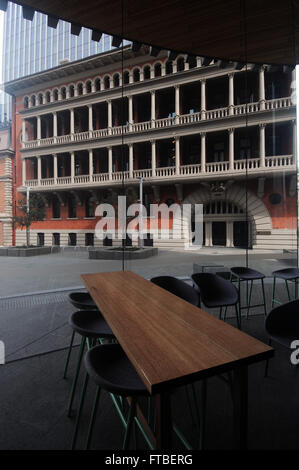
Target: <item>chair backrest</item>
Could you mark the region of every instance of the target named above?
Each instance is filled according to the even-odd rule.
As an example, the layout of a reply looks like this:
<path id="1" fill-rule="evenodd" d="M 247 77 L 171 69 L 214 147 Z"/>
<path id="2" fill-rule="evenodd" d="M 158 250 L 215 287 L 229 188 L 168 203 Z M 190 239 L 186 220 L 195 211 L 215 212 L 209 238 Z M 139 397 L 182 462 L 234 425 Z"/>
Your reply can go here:
<path id="1" fill-rule="evenodd" d="M 271 310 L 268 314 L 265 320 L 265 329 L 270 335 L 275 334 L 279 334 L 283 336 L 290 334 L 295 337 L 297 332 L 299 340 L 299 299 L 283 304 L 278 306 Z"/>
<path id="2" fill-rule="evenodd" d="M 185 282 L 181 280 L 171 276 L 161 276 L 157 277 L 151 278 L 151 282 L 181 298 L 192 304 L 192 305 L 199 306 L 199 296 L 195 289 L 190 286 Z"/>
<path id="3" fill-rule="evenodd" d="M 229 281 L 213 273 L 196 273 L 191 276 L 195 284 L 199 287 L 200 291 L 200 295 L 201 299 L 205 305 L 209 307 L 212 303 L 214 307 L 215 306 L 233 305 L 238 302 L 238 291 L 234 285 Z"/>

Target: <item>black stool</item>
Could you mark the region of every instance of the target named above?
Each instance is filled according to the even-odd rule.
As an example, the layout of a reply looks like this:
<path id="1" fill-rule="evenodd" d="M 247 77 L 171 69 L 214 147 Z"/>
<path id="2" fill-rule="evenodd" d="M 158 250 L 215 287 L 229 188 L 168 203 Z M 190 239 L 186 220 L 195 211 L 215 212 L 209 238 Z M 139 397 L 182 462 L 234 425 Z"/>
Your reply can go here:
<path id="1" fill-rule="evenodd" d="M 266 305 L 265 293 L 264 286 L 264 281 L 265 275 L 253 269 L 246 267 L 231 267 L 231 272 L 238 282 L 239 296 L 239 305 L 240 317 L 243 309 L 247 309 L 247 317 L 248 319 L 249 309 L 254 308 L 262 306 L 264 307 L 264 315 L 267 316 Z M 251 305 L 251 299 L 253 283 L 256 279 L 261 281 L 263 300 L 263 304 Z M 242 307 L 241 304 L 241 283 L 242 281 L 250 282 L 249 295 L 248 293 L 247 305 Z"/>
<path id="2" fill-rule="evenodd" d="M 123 416 L 121 417 L 126 429 L 123 443 L 123 450 L 128 447 L 132 425 L 136 416 L 136 402 L 138 396 L 149 396 L 148 392 L 140 378 L 119 344 L 105 344 L 91 348 L 86 354 L 84 358 L 85 367 L 87 372 L 85 377 L 76 422 L 72 443 L 72 450 L 75 446 L 78 432 L 79 424 L 89 378 L 93 380 L 97 386 L 95 398 L 89 426 L 86 444 L 86 449 L 89 449 L 91 441 L 101 389 L 108 391 L 111 394 L 123 397 L 131 397 L 131 402 L 127 419 Z"/>
<path id="3" fill-rule="evenodd" d="M 229 281 L 213 273 L 199 273 L 191 275 L 192 279 L 199 288 L 200 290 L 200 297 L 205 306 L 209 308 L 220 308 L 219 314 L 219 318 L 222 319 L 222 311 L 223 307 L 235 306 L 235 310 L 237 323 L 239 330 L 241 327 L 241 319 L 239 314 L 237 305 L 239 301 L 239 296 L 236 287 Z"/>
<path id="4" fill-rule="evenodd" d="M 86 343 L 89 349 L 94 344 L 96 340 L 106 338 L 113 339 L 115 338 L 112 331 L 109 326 L 101 315 L 97 310 L 82 310 L 73 313 L 69 319 L 69 323 L 73 331 L 81 335 L 81 340 L 75 374 L 73 380 L 67 411 L 67 415 L 70 416 L 79 373 L 83 354 Z"/>
<path id="5" fill-rule="evenodd" d="M 68 299 L 73 306 L 77 309 L 82 310 L 98 310 L 97 306 L 88 292 L 73 292 L 68 295 Z M 64 370 L 63 378 L 66 378 L 69 362 L 72 349 L 75 335 L 75 330 L 73 330 L 72 333 L 65 365 Z"/>
<path id="6" fill-rule="evenodd" d="M 297 286 L 299 277 L 299 268 L 284 268 L 286 269 L 277 270 L 272 272 L 273 279 L 272 298 L 271 306 L 273 309 L 274 303 L 282 304 L 280 303 L 283 303 L 275 299 L 275 295 L 276 279 L 277 278 L 281 279 L 285 281 L 286 288 L 288 296 L 288 300 L 291 301 L 291 299 L 288 282 L 294 282 L 294 299 L 297 299 L 298 295 L 298 290 Z"/>

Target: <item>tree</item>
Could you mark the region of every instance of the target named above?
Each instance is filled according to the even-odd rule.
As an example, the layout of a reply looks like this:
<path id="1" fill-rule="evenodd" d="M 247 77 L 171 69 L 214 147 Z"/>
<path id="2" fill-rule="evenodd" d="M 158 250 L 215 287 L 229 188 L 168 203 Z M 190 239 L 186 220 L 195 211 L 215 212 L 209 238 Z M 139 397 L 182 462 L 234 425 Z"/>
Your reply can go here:
<path id="1" fill-rule="evenodd" d="M 28 247 L 30 244 L 30 227 L 33 222 L 43 220 L 45 217 L 45 207 L 44 202 L 40 195 L 34 193 L 30 195 L 29 202 L 29 209 L 27 206 L 27 198 L 25 197 L 17 201 L 17 215 L 13 216 L 13 223 L 14 223 L 22 228 L 26 228 L 26 246 Z"/>

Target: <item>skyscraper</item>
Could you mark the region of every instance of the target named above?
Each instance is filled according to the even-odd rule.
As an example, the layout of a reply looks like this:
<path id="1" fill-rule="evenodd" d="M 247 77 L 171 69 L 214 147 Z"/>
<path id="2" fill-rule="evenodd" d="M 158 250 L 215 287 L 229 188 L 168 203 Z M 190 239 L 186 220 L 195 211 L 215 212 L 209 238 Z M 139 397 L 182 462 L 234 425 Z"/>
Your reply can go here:
<path id="1" fill-rule="evenodd" d="M 68 60 L 73 61 L 95 54 L 106 51 L 111 49 L 111 36 L 103 34 L 99 42 L 91 41 L 91 31 L 83 27 L 79 36 L 71 35 L 71 24 L 60 20 L 59 21 L 56 29 L 47 26 L 47 16 L 41 13 L 35 12 L 33 21 L 25 20 L 22 15 L 22 7 L 12 2 L 8 2 L 8 7 L 3 19 L 2 83 L 9 81 L 54 67 L 59 65 L 60 61 Z M 3 98 L 3 104 L 0 117 L 2 121 L 7 117 L 11 116 L 10 103 L 10 97 L 6 94 Z"/>

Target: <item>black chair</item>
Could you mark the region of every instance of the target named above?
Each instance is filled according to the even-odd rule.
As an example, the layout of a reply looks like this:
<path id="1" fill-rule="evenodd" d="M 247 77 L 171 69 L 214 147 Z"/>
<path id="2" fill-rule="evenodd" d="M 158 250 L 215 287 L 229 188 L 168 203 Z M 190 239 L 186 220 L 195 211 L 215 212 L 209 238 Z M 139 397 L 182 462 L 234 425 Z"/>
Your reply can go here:
<path id="1" fill-rule="evenodd" d="M 71 292 L 68 296 L 69 301 L 76 309 L 81 310 L 98 310 L 97 306 L 88 292 Z M 72 333 L 65 364 L 63 378 L 66 378 L 68 367 L 74 340 L 75 336 L 75 330 L 73 330 Z"/>
<path id="2" fill-rule="evenodd" d="M 236 317 L 238 328 L 241 329 L 241 319 L 238 310 L 239 297 L 237 288 L 229 281 L 213 273 L 196 273 L 191 276 L 195 284 L 199 287 L 201 300 L 207 308 L 220 308 L 219 314 L 219 318 L 222 319 L 222 311 L 223 307 L 235 306 Z"/>
<path id="3" fill-rule="evenodd" d="M 122 419 L 126 429 L 123 444 L 123 449 L 127 448 L 129 443 L 131 430 L 136 414 L 136 402 L 138 396 L 149 396 L 148 392 L 140 378 L 119 344 L 106 344 L 91 348 L 86 354 L 84 358 L 85 367 L 87 372 L 85 377 L 76 422 L 72 443 L 72 449 L 75 449 L 81 414 L 82 410 L 89 378 L 91 378 L 97 387 L 96 393 L 89 426 L 86 444 L 86 449 L 89 449 L 91 441 L 101 390 L 105 390 L 114 396 L 125 397 L 131 397 L 131 401 L 127 418 L 122 414 Z"/>
<path id="4" fill-rule="evenodd" d="M 281 302 L 275 299 L 275 295 L 276 279 L 281 279 L 285 281 L 286 288 L 288 296 L 288 300 L 291 301 L 291 299 L 288 282 L 293 282 L 294 284 L 294 299 L 297 299 L 298 295 L 298 286 L 299 272 L 299 268 L 284 268 L 286 269 L 277 270 L 272 272 L 273 279 L 272 298 L 271 306 L 273 309 L 274 303 L 282 304 L 281 303 Z"/>
<path id="5" fill-rule="evenodd" d="M 198 306 L 200 305 L 200 298 L 198 293 L 194 288 L 190 286 L 185 282 L 181 280 L 171 276 L 161 276 L 157 277 L 151 278 L 151 282 L 181 298 L 185 300 L 193 305 Z"/>
<path id="6" fill-rule="evenodd" d="M 265 294 L 264 281 L 265 275 L 262 273 L 253 269 L 246 267 L 232 267 L 231 270 L 232 275 L 236 279 L 238 283 L 239 295 L 239 311 L 241 317 L 242 309 L 247 309 L 247 319 L 248 317 L 250 308 L 254 308 L 262 306 L 264 307 L 264 315 L 267 315 Z M 254 281 L 261 281 L 262 293 L 263 299 L 263 303 L 254 305 L 251 305 L 251 300 L 253 284 Z M 245 281 L 248 287 L 248 282 L 250 283 L 249 292 L 246 306 L 241 306 L 241 282 Z"/>
<path id="7" fill-rule="evenodd" d="M 69 318 L 69 323 L 73 331 L 81 335 L 81 341 L 78 356 L 77 364 L 71 390 L 67 411 L 67 415 L 71 417 L 72 406 L 83 355 L 86 344 L 89 349 L 97 340 L 108 339 L 115 339 L 114 334 L 105 320 L 98 310 L 82 310 L 73 313 Z"/>
<path id="8" fill-rule="evenodd" d="M 271 311 L 266 318 L 265 323 L 265 329 L 269 336 L 269 345 L 271 345 L 273 341 L 291 350 L 291 343 L 299 338 L 299 299 L 297 299 L 274 308 Z M 266 363 L 265 372 L 266 377 L 268 373 L 269 358 Z"/>

